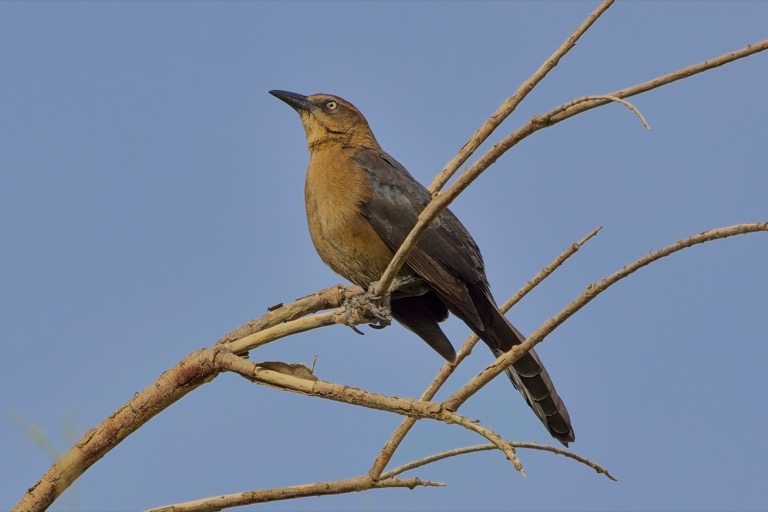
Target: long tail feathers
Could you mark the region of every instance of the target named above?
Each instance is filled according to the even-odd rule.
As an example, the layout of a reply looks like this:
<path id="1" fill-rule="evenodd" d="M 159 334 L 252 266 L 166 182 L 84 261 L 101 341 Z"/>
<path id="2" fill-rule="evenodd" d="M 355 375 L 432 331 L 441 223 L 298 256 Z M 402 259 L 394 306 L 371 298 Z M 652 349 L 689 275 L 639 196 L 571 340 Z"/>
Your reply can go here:
<path id="1" fill-rule="evenodd" d="M 486 288 L 478 286 L 468 286 L 472 301 L 482 322 L 482 329 L 474 324 L 460 308 L 431 292 L 419 296 L 391 299 L 392 316 L 406 327 L 418 335 L 449 362 L 455 362 L 456 354 L 452 345 L 437 323 L 444 320 L 449 309 L 460 318 L 488 345 L 497 358 L 526 339 L 501 313 Z M 544 366 L 534 350 L 531 350 L 505 371 L 516 389 L 521 393 L 528 404 L 553 437 L 566 446 L 575 439 L 568 412 Z"/>
<path id="2" fill-rule="evenodd" d="M 566 446 L 576 439 L 568 412 L 543 364 L 534 350 L 530 350 L 505 371 L 515 387 L 523 396 L 528 404 L 553 437 Z M 483 329 L 472 328 L 476 333 L 489 347 L 496 357 L 510 350 L 512 346 L 521 344 L 525 338 L 506 318 L 499 310 L 487 289 L 469 286 L 469 290 L 479 314 L 483 320 Z"/>
<path id="3" fill-rule="evenodd" d="M 526 354 L 511 367 L 505 371 L 515 387 L 523 396 L 528 404 L 553 437 L 566 446 L 576 439 L 567 409 L 558 394 L 546 370 L 535 351 L 531 350 Z M 502 356 L 505 352 L 499 349 L 491 349 L 496 357 Z"/>

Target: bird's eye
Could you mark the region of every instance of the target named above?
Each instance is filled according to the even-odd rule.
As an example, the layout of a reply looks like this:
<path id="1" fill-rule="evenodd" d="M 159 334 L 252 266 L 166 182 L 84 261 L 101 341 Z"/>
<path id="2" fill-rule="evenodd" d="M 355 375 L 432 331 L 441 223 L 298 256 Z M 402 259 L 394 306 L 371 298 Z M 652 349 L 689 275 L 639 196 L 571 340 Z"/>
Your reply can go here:
<path id="1" fill-rule="evenodd" d="M 337 107 L 338 106 L 336 101 L 327 101 L 325 105 L 328 110 L 331 111 L 336 109 Z"/>

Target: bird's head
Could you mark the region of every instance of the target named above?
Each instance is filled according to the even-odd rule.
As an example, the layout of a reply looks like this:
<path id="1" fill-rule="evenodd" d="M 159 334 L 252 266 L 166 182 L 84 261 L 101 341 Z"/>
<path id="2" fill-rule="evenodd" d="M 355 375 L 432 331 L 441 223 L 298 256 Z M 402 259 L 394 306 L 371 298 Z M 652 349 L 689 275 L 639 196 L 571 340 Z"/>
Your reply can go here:
<path id="1" fill-rule="evenodd" d="M 309 149 L 313 150 L 327 143 L 344 143 L 362 147 L 368 147 L 379 148 L 378 144 L 365 118 L 355 106 L 343 99 L 336 96 L 325 94 L 316 94 L 308 96 L 286 91 L 273 90 L 269 93 L 285 102 L 298 112 L 305 130 Z"/>

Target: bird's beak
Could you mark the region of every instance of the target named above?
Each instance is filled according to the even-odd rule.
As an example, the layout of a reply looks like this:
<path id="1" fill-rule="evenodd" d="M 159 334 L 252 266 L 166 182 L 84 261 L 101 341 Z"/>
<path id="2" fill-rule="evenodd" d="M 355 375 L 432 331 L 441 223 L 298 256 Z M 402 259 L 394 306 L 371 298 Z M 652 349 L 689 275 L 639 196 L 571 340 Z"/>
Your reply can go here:
<path id="1" fill-rule="evenodd" d="M 268 92 L 274 96 L 283 101 L 293 108 L 298 111 L 308 111 L 312 109 L 314 105 L 310 102 L 306 96 L 296 93 L 279 90 L 272 90 Z"/>

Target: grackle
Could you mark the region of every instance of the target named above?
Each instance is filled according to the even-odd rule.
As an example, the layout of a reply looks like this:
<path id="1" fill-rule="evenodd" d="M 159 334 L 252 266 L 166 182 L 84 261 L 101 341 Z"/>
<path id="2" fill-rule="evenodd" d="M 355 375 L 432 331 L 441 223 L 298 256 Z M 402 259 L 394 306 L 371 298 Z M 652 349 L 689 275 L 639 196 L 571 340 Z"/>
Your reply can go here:
<path id="1" fill-rule="evenodd" d="M 298 112 L 305 130 L 310 157 L 305 186 L 306 211 L 311 239 L 322 260 L 337 273 L 365 289 L 378 280 L 431 198 L 429 191 L 414 179 L 406 169 L 380 147 L 363 115 L 350 103 L 336 96 L 321 94 L 306 96 L 286 91 L 274 90 L 269 93 L 285 102 Z M 456 351 L 438 324 L 452 312 L 486 343 L 497 357 L 523 341 L 524 337 L 500 312 L 491 294 L 481 254 L 474 240 L 453 213 L 446 208 L 425 232 L 398 276 L 407 285 L 393 291 L 390 302 L 392 317 L 419 336 L 449 362 L 455 361 Z M 537 354 L 532 349 L 507 370 L 509 378 L 553 437 L 565 445 L 575 439 L 567 410 Z"/>

